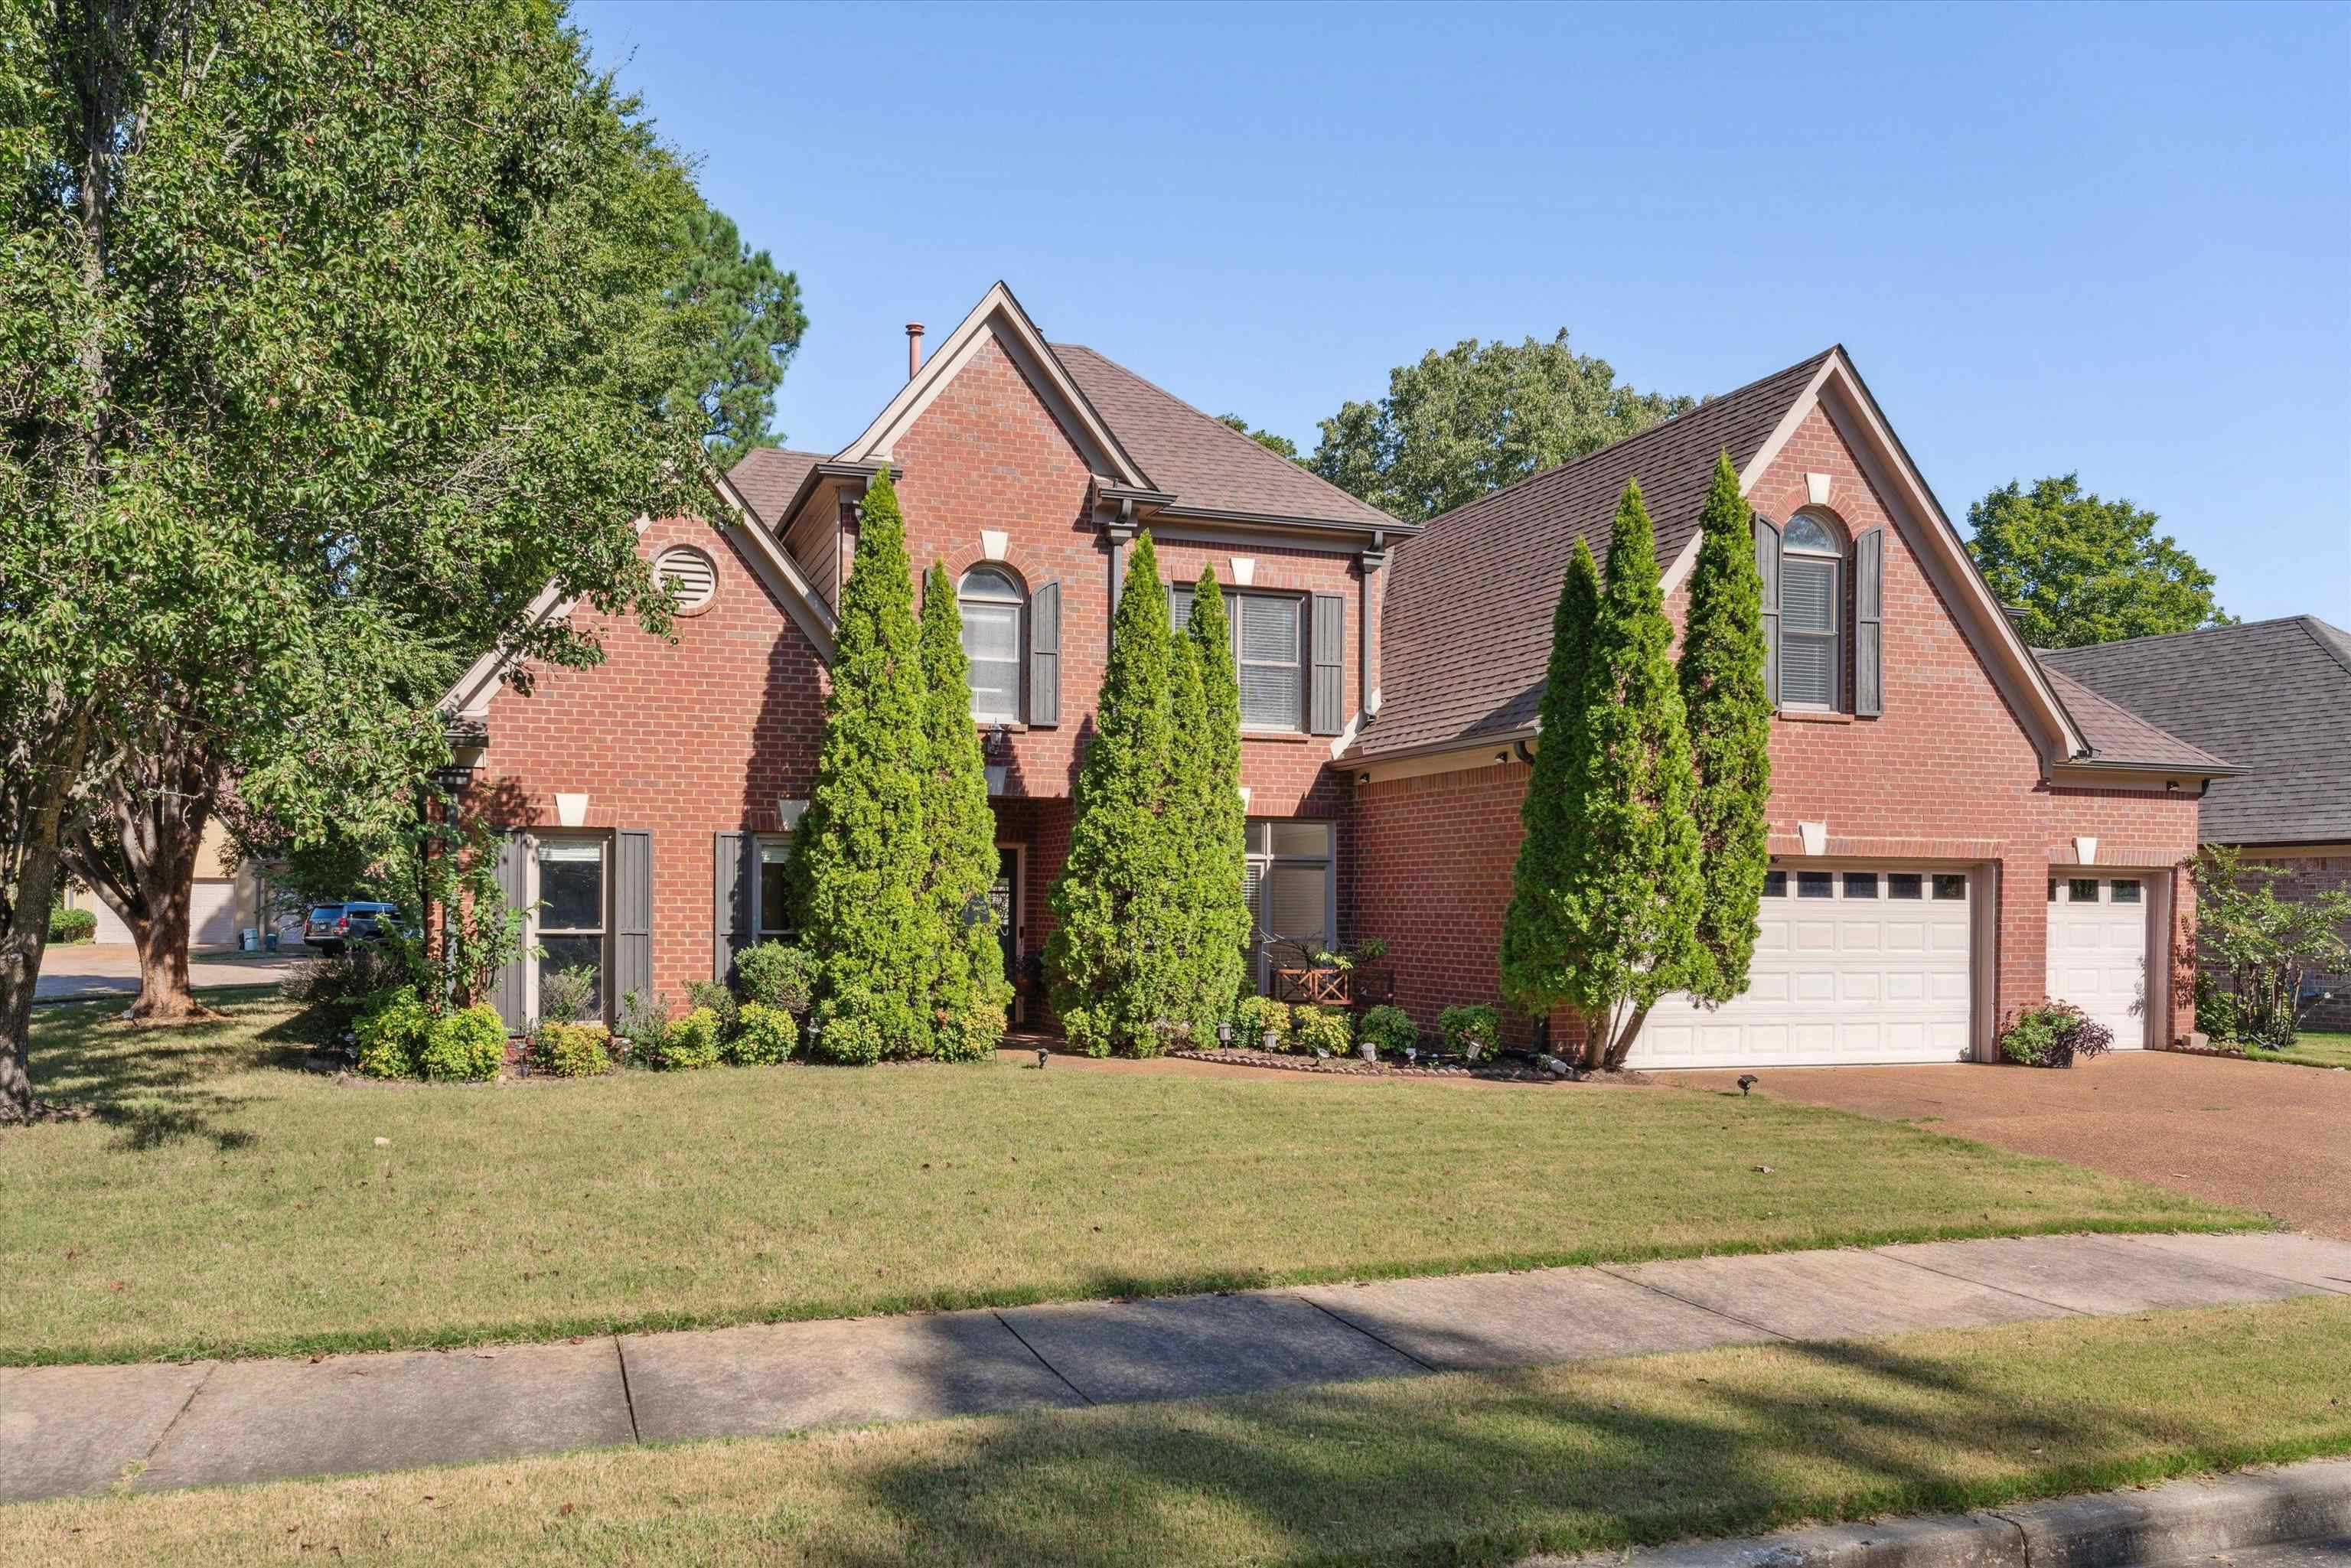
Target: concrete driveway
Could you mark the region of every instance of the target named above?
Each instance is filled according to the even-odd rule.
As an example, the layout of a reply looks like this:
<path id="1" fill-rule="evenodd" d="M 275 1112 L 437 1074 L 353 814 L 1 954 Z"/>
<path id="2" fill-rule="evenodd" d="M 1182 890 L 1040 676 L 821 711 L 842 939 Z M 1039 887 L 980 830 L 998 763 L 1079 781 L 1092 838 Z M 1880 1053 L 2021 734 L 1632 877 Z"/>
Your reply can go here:
<path id="1" fill-rule="evenodd" d="M 92 943 L 47 947 L 36 986 L 37 1003 L 120 995 L 135 997 L 139 988 L 137 953 L 131 944 Z M 274 955 L 240 952 L 232 948 L 193 949 L 191 955 L 191 980 L 195 988 L 271 983 L 281 977 L 285 970 L 314 955 L 298 946 Z"/>
<path id="2" fill-rule="evenodd" d="M 2351 1072 L 2168 1052 L 2118 1052 L 2064 1071 L 1976 1064 L 1761 1070 L 1757 1092 L 1926 1125 L 1932 1130 L 2155 1183 L 2216 1202 L 2271 1213 L 2313 1234 L 2351 1239 Z M 1737 1074 L 1707 1071 L 1657 1075 L 1692 1087 L 1728 1089 Z"/>

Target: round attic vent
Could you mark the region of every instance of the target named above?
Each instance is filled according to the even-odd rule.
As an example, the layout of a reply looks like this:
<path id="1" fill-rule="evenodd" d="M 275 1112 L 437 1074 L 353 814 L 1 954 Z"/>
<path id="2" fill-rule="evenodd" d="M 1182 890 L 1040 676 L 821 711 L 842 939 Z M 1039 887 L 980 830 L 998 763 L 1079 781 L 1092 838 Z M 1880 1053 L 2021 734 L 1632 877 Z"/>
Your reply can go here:
<path id="1" fill-rule="evenodd" d="M 716 570 L 709 557 L 690 546 L 674 546 L 663 551 L 656 559 L 653 569 L 655 579 L 675 593 L 677 612 L 687 614 L 698 612 L 709 604 L 716 593 Z"/>

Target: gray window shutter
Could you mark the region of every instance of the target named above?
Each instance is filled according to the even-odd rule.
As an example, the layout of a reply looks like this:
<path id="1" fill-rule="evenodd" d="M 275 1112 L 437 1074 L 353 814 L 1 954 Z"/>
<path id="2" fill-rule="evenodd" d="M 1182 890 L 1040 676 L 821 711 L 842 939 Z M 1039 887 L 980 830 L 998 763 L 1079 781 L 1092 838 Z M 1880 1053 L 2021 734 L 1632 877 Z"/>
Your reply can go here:
<path id="1" fill-rule="evenodd" d="M 496 872 L 499 890 L 509 910 L 525 914 L 527 859 L 523 834 L 509 831 L 499 839 Z M 527 1027 L 527 967 L 530 959 L 520 956 L 498 968 L 494 983 L 494 1003 L 508 1030 L 519 1030 Z M 526 924 L 522 933 L 524 947 L 529 946 L 530 927 Z"/>
<path id="2" fill-rule="evenodd" d="M 652 832 L 623 830 L 615 834 L 615 941 L 613 981 L 609 993 L 616 1003 L 632 989 L 649 1000 L 652 993 L 650 959 Z"/>
<path id="3" fill-rule="evenodd" d="M 1761 586 L 1761 612 L 1765 651 L 1767 694 L 1775 708 L 1779 702 L 1780 587 L 1781 533 L 1777 527 L 1758 513 L 1753 519 L 1757 567 Z"/>
<path id="4" fill-rule="evenodd" d="M 1312 596 L 1310 733 L 1320 736 L 1339 734 L 1343 727 L 1344 695 L 1343 663 L 1344 650 L 1345 599 L 1342 595 L 1317 594 Z"/>
<path id="5" fill-rule="evenodd" d="M 740 832 L 720 832 L 714 835 L 714 980 L 726 981 L 736 955 L 749 945 L 752 933 L 752 899 L 756 891 L 756 870 L 751 862 L 757 843 L 751 835 Z"/>
<path id="6" fill-rule="evenodd" d="M 1855 714 L 1862 716 L 1877 716 L 1883 713 L 1882 591 L 1884 529 L 1878 527 L 1861 535 L 1855 542 Z"/>
<path id="7" fill-rule="evenodd" d="M 1053 727 L 1059 725 L 1060 666 L 1061 620 L 1061 584 L 1054 582 L 1039 586 L 1031 594 L 1029 621 L 1029 697 L 1028 723 L 1037 727 Z"/>

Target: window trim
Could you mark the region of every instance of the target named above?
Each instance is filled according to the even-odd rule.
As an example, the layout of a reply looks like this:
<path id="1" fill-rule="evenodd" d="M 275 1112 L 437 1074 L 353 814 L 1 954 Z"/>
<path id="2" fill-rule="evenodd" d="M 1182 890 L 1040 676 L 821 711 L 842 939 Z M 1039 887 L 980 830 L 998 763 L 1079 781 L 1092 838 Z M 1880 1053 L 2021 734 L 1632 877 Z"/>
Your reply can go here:
<path id="1" fill-rule="evenodd" d="M 610 831 L 533 831 L 527 836 L 526 920 L 521 938 L 528 947 L 540 946 L 544 936 L 596 936 L 600 945 L 598 973 L 601 1019 L 611 1021 L 615 998 L 611 995 L 617 918 L 614 879 L 614 836 Z M 599 850 L 601 899 L 600 927 L 548 927 L 543 917 L 540 850 L 549 844 L 590 842 Z M 540 966 L 547 960 L 542 956 L 530 958 L 525 967 L 525 1016 L 537 1019 L 540 1011 Z"/>
<path id="2" fill-rule="evenodd" d="M 1305 590 L 1243 588 L 1218 584 L 1227 610 L 1229 645 L 1237 685 L 1243 691 L 1239 725 L 1244 736 L 1278 737 L 1306 737 L 1311 735 L 1313 657 L 1313 595 Z M 1251 721 L 1246 710 L 1246 697 L 1241 677 L 1246 664 L 1263 668 L 1283 667 L 1268 661 L 1244 661 L 1241 601 L 1287 601 L 1295 608 L 1297 637 L 1293 667 L 1297 675 L 1295 721 L 1283 725 Z M 1196 588 L 1175 582 L 1169 586 L 1171 629 L 1179 633 L 1186 630 Z M 1179 601 L 1184 607 L 1181 622 L 1173 618 Z"/>
<path id="3" fill-rule="evenodd" d="M 1251 816 L 1245 819 L 1245 889 L 1248 872 L 1257 873 L 1258 896 L 1249 899 L 1249 963 L 1252 986 L 1259 994 L 1269 994 L 1271 968 L 1269 943 L 1277 936 L 1262 922 L 1261 914 L 1275 868 L 1304 869 L 1320 868 L 1323 876 L 1322 938 L 1328 943 L 1337 942 L 1337 904 L 1338 824 L 1335 819 Z M 1307 822 L 1324 829 L 1325 850 L 1315 853 L 1276 852 L 1273 848 L 1273 829 L 1276 824 Z M 1262 828 L 1264 851 L 1253 848 Z"/>
<path id="4" fill-rule="evenodd" d="M 1011 612 L 1014 687 L 1010 714 L 980 712 L 978 688 L 973 687 L 971 717 L 976 725 L 989 727 L 1000 724 L 1026 726 L 1029 710 L 1028 670 L 1032 593 L 1019 574 L 1005 562 L 989 560 L 975 563 L 956 580 L 956 596 L 959 618 L 964 627 L 963 645 L 967 664 L 972 662 L 968 638 L 974 606 Z M 1012 591 L 1012 600 L 974 598 L 969 590 L 974 579 L 984 575 L 999 580 Z"/>
<path id="5" fill-rule="evenodd" d="M 753 885 L 750 891 L 751 916 L 749 936 L 752 946 L 771 940 L 790 943 L 798 935 L 796 926 L 768 924 L 765 893 L 766 852 L 772 847 L 783 850 L 788 860 L 792 841 L 792 834 L 751 834 L 753 844 L 751 858 L 754 873 Z"/>
<path id="6" fill-rule="evenodd" d="M 1780 709 L 1802 712 L 1844 712 L 1847 695 L 1844 669 L 1853 584 L 1851 539 L 1836 522 L 1807 507 L 1792 514 L 1779 530 L 1780 570 L 1778 579 L 1781 598 L 1777 680 Z M 1794 629 L 1786 610 L 1788 568 L 1791 559 L 1826 565 L 1829 574 L 1829 630 L 1824 632 Z M 1828 643 L 1829 695 L 1825 702 L 1792 701 L 1787 695 L 1787 662 L 1790 646 L 1799 640 Z M 1829 543 L 1826 549 L 1811 544 L 1792 544 L 1788 536 L 1801 520 L 1819 528 Z"/>

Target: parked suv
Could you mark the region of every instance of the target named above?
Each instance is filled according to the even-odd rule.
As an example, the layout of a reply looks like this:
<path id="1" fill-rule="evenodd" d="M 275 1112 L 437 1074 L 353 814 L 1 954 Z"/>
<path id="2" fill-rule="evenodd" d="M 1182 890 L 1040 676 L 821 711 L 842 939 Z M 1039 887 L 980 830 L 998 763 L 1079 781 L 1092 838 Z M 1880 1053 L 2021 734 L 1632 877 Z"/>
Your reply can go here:
<path id="1" fill-rule="evenodd" d="M 314 906 L 308 913 L 302 934 L 305 945 L 326 954 L 340 953 L 349 943 L 376 940 L 397 926 L 398 908 L 393 904 L 375 902 L 349 902 Z"/>

